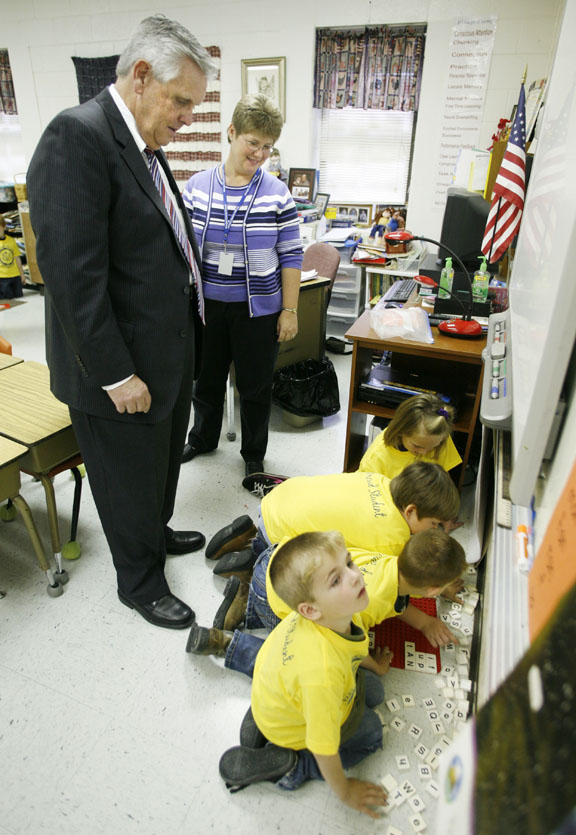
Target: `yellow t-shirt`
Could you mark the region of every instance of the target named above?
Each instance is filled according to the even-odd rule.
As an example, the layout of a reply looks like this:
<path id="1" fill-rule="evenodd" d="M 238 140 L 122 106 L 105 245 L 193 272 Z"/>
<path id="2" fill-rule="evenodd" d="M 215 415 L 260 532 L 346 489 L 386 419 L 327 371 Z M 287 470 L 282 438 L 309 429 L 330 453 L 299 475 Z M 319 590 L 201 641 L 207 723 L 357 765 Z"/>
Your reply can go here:
<path id="1" fill-rule="evenodd" d="M 306 748 L 318 755 L 331 756 L 339 752 L 341 728 L 351 712 L 356 697 L 356 675 L 359 665 L 368 653 L 368 639 L 358 614 L 352 617 L 353 635 L 342 635 L 311 621 L 292 611 L 268 636 L 258 654 L 255 665 L 251 700 L 253 716 L 262 733 L 272 742 L 283 747 L 299 750 Z"/>
<path id="2" fill-rule="evenodd" d="M 11 236 L 7 235 L 2 239 L 0 239 L 0 278 L 12 278 L 20 275 L 16 258 L 20 256 L 20 251 L 16 242 Z"/>
<path id="3" fill-rule="evenodd" d="M 462 462 L 462 460 L 450 436 L 436 455 L 434 450 L 423 455 L 417 455 L 406 450 L 402 451 L 385 444 L 385 430 L 375 438 L 361 460 L 359 467 L 359 472 L 368 472 L 379 473 L 391 479 L 400 473 L 410 464 L 416 461 L 425 461 L 438 464 L 447 472 Z"/>
<path id="4" fill-rule="evenodd" d="M 292 537 L 308 531 L 340 530 L 348 547 L 356 547 L 398 556 L 410 535 L 409 526 L 392 500 L 389 485 L 390 479 L 379 474 L 357 472 L 315 476 L 304 476 L 287 479 L 264 497 L 261 504 L 261 514 L 269 542 L 277 543 L 286 537 Z"/>
<path id="5" fill-rule="evenodd" d="M 369 600 L 368 606 L 360 614 L 365 630 L 369 629 L 388 618 L 396 616 L 402 612 L 396 611 L 395 606 L 398 595 L 398 557 L 386 555 L 381 553 L 373 553 L 351 548 L 350 553 L 352 559 L 362 572 Z"/>

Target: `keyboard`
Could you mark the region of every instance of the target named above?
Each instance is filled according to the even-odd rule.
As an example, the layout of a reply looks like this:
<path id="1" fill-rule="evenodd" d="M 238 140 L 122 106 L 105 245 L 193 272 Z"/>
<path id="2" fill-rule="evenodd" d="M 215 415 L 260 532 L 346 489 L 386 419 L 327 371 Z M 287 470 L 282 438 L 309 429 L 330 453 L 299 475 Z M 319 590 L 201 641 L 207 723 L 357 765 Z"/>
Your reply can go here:
<path id="1" fill-rule="evenodd" d="M 394 282 L 392 285 L 387 291 L 383 297 L 386 302 L 405 303 L 410 297 L 417 286 L 417 282 L 413 279 L 404 279 Z"/>

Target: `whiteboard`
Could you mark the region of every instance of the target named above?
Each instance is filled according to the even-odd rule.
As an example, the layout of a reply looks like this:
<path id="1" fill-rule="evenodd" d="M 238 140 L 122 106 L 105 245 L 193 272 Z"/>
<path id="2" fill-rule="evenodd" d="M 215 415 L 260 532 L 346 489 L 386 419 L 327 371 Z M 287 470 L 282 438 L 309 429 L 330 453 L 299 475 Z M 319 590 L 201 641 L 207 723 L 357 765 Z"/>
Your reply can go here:
<path id="1" fill-rule="evenodd" d="M 510 317 L 513 390 L 511 499 L 515 504 L 529 505 L 534 492 L 544 452 L 574 343 L 576 331 L 576 69 L 573 34 L 576 30 L 576 0 L 568 0 L 551 76 L 549 81 L 543 118 L 532 170 L 510 283 Z"/>

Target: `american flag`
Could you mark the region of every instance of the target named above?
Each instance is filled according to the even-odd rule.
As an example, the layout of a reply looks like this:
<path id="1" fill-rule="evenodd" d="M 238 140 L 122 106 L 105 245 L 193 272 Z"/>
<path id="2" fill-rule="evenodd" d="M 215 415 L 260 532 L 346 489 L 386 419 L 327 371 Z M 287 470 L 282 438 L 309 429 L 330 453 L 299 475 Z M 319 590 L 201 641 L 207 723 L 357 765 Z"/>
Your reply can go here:
<path id="1" fill-rule="evenodd" d="M 502 163 L 494 187 L 492 201 L 481 247 L 481 251 L 491 263 L 501 257 L 518 231 L 524 205 L 525 191 L 525 166 L 526 156 L 525 149 L 526 137 L 525 114 L 525 91 L 522 83 L 516 113 Z"/>

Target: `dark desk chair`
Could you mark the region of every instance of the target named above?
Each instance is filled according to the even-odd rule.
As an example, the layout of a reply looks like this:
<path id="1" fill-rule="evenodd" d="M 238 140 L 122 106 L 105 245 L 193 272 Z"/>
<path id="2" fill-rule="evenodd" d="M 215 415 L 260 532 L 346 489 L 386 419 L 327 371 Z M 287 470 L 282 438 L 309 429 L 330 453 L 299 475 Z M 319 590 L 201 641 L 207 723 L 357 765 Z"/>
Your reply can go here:
<path id="1" fill-rule="evenodd" d="M 302 270 L 307 271 L 313 269 L 317 271 L 319 277 L 330 278 L 330 284 L 326 297 L 328 306 L 330 299 L 331 291 L 334 283 L 340 262 L 340 254 L 337 248 L 327 243 L 318 242 L 312 244 L 305 250 L 303 258 Z"/>

